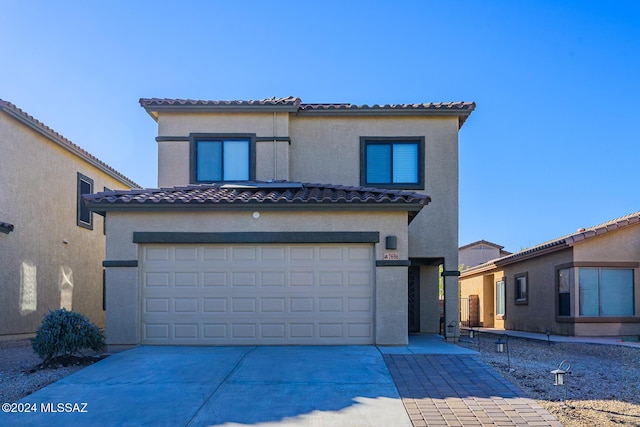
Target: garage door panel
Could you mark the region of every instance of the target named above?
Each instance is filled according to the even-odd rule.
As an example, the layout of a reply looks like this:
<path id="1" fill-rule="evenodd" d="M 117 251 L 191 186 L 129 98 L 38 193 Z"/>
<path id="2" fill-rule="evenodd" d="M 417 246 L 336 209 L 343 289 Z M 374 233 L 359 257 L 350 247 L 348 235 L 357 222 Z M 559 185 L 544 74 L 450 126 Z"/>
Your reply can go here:
<path id="1" fill-rule="evenodd" d="M 165 245 L 151 245 L 142 247 L 142 341 L 146 344 L 218 344 L 222 345 L 297 344 L 369 344 L 373 342 L 373 245 L 357 245 Z"/>

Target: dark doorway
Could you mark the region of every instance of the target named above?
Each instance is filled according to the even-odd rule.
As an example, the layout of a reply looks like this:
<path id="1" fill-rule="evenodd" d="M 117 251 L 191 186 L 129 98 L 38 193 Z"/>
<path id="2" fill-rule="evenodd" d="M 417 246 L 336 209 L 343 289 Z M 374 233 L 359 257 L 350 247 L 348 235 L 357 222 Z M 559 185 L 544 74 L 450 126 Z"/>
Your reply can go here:
<path id="1" fill-rule="evenodd" d="M 417 266 L 408 268 L 408 333 L 415 333 L 420 332 L 420 303 L 419 305 L 420 297 L 420 267 Z"/>

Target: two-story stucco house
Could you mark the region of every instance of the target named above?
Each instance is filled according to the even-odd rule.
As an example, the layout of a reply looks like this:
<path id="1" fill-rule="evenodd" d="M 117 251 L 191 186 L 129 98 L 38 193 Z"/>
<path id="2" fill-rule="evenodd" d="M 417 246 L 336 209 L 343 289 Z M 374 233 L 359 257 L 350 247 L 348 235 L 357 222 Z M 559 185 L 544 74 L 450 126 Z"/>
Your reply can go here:
<path id="1" fill-rule="evenodd" d="M 103 307 L 103 261 L 105 257 L 105 237 L 102 217 L 91 213 L 81 202 L 81 195 L 109 189 L 128 189 L 139 186 L 132 181 L 11 103 L 0 99 L 0 336 L 27 334 L 34 333 L 46 312 L 64 307 L 82 313 L 98 326 L 105 326 L 105 313 Z"/>
<path id="2" fill-rule="evenodd" d="M 307 104 L 291 97 L 251 101 L 200 101 L 169 99 L 140 99 L 141 105 L 158 124 L 159 188 L 105 193 L 85 197 L 91 210 L 107 215 L 107 342 L 112 348 L 146 344 L 254 345 L 259 344 L 407 344 L 409 332 L 439 333 L 439 265 L 444 265 L 446 324 L 458 324 L 458 132 L 476 104 L 458 103 L 360 106 L 348 104 Z M 447 338 L 454 341 L 458 328 L 447 329 Z"/>

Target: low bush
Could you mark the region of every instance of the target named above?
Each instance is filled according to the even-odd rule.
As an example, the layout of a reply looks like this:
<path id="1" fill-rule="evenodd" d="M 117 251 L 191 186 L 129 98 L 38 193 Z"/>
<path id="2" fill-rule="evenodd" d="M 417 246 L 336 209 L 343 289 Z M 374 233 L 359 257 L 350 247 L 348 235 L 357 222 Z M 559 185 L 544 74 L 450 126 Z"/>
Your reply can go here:
<path id="1" fill-rule="evenodd" d="M 62 308 L 58 310 L 52 311 L 45 315 L 43 321 L 36 332 L 36 336 L 31 340 L 33 350 L 45 363 L 58 356 L 69 357 L 88 349 L 96 351 L 101 351 L 105 349 L 105 341 L 104 332 L 92 323 L 82 314 Z"/>

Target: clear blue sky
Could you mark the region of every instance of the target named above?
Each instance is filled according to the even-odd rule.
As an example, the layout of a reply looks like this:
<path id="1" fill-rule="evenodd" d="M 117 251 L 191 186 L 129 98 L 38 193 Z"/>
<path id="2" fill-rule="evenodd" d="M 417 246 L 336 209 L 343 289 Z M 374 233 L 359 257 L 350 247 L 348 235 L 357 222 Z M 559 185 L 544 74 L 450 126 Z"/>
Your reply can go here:
<path id="1" fill-rule="evenodd" d="M 140 97 L 211 99 L 255 99 L 293 95 L 307 102 L 393 103 L 475 101 L 477 108 L 460 132 L 460 245 L 486 238 L 513 251 L 640 210 L 640 157 L 638 119 L 640 100 L 640 1 L 514 1 L 252 1 L 116 1 L 112 2 L 0 0 L 0 98 L 10 101 L 145 187 L 156 187 L 156 124 L 137 103 Z"/>

